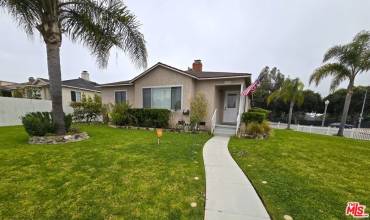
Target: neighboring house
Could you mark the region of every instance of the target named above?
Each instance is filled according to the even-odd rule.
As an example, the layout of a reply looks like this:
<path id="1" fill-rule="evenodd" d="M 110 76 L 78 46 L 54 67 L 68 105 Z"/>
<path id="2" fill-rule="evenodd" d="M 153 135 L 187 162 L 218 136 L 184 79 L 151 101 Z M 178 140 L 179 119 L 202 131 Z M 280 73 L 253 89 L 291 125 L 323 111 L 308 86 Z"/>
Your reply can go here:
<path id="1" fill-rule="evenodd" d="M 0 80 L 0 96 L 9 97 L 13 96 L 12 95 L 12 89 L 14 89 L 17 84 L 18 83 L 13 82 L 3 81 Z"/>
<path id="2" fill-rule="evenodd" d="M 215 123 L 219 124 L 236 125 L 241 114 L 249 108 L 249 102 L 248 98 L 239 94 L 250 84 L 251 73 L 217 72 L 203 71 L 201 60 L 195 60 L 192 66 L 192 68 L 184 71 L 162 63 L 158 63 L 153 66 L 131 80 L 109 83 L 100 85 L 103 103 L 112 103 L 127 102 L 135 108 L 164 108 L 172 110 L 171 122 L 169 123 L 173 126 L 180 121 L 184 121 L 189 123 L 189 114 L 191 99 L 198 93 L 204 93 L 208 103 L 207 116 L 205 119 L 205 127 L 209 129 L 213 128 Z"/>
<path id="3" fill-rule="evenodd" d="M 65 112 L 70 113 L 72 112 L 72 108 L 70 106 L 70 102 L 80 102 L 83 94 L 87 97 L 93 97 L 95 94 L 100 95 L 100 91 L 99 84 L 98 84 L 89 80 L 89 74 L 87 71 L 83 71 L 80 78 L 67 80 L 62 81 L 62 88 L 63 108 Z M 34 99 L 38 99 L 51 100 L 49 88 L 49 80 L 42 78 L 37 78 L 29 77 L 29 81 L 25 83 L 19 83 L 15 85 L 12 85 L 12 92 L 13 96 L 17 97 L 21 96 L 25 98 Z"/>

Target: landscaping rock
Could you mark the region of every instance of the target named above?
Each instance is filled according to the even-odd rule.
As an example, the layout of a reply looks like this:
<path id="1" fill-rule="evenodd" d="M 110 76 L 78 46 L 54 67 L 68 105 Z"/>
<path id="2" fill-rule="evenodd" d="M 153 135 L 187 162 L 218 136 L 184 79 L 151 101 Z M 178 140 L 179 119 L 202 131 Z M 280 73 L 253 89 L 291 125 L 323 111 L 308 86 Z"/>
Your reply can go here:
<path id="1" fill-rule="evenodd" d="M 293 220 L 293 218 L 292 217 L 288 215 L 284 215 L 284 218 L 283 216 L 284 220 Z"/>
<path id="2" fill-rule="evenodd" d="M 29 144 L 58 144 L 62 143 L 75 142 L 85 140 L 89 138 L 88 134 L 85 132 L 81 132 L 83 133 L 79 133 L 68 135 L 64 135 L 56 136 L 58 135 L 46 136 L 33 136 L 29 138 Z"/>

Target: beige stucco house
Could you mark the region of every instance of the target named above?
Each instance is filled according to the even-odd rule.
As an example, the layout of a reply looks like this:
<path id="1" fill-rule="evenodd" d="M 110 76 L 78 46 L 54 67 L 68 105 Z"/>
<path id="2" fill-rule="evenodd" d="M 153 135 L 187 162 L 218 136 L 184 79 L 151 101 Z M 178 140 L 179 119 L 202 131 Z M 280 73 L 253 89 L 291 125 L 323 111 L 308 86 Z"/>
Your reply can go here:
<path id="1" fill-rule="evenodd" d="M 131 80 L 115 82 L 100 85 L 102 98 L 103 103 L 108 103 L 127 102 L 135 108 L 166 108 L 172 111 L 170 125 L 173 126 L 180 121 L 189 122 L 189 114 L 191 99 L 198 93 L 203 93 L 208 101 L 207 117 L 204 119 L 206 128 L 213 130 L 216 125 L 234 129 L 239 126 L 241 113 L 245 111 L 249 108 L 249 99 L 239 94 L 249 85 L 251 74 L 247 73 L 217 72 L 203 71 L 203 66 L 201 60 L 195 60 L 191 68 L 187 70 L 181 70 L 171 66 L 159 62 Z"/>
<path id="2" fill-rule="evenodd" d="M 95 94 L 100 96 L 101 93 L 99 85 L 97 83 L 90 81 L 89 77 L 89 73 L 87 71 L 83 71 L 78 79 L 62 80 L 62 90 L 63 108 L 66 113 L 71 113 L 74 111 L 70 106 L 71 102 L 79 102 L 84 94 L 87 97 L 94 97 Z M 37 78 L 29 77 L 28 82 L 15 84 L 11 86 L 11 90 L 14 97 L 17 91 L 21 91 L 21 95 L 25 98 L 36 99 L 51 100 L 50 92 L 49 87 L 49 80 L 42 78 Z"/>

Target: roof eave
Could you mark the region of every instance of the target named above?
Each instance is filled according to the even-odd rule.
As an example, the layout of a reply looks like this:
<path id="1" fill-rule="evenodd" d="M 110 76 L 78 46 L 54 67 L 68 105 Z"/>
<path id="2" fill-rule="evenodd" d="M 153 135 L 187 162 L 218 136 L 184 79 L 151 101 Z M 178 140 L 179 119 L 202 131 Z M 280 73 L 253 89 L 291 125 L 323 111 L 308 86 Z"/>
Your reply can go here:
<path id="1" fill-rule="evenodd" d="M 110 87 L 125 86 L 130 86 L 134 85 L 131 83 L 127 84 L 121 83 L 123 84 L 116 84 L 108 85 L 104 85 L 96 86 L 100 88 L 106 87 Z"/>
<path id="2" fill-rule="evenodd" d="M 229 76 L 219 77 L 215 77 L 199 78 L 196 79 L 200 80 L 206 80 L 221 79 L 227 79 L 242 78 L 247 78 L 251 76 L 250 73 L 249 75 L 241 76 Z"/>
<path id="3" fill-rule="evenodd" d="M 98 93 L 102 92 L 99 90 L 95 90 L 84 88 L 71 86 L 65 85 L 62 84 L 62 87 L 70 88 L 82 90 L 96 92 L 100 92 Z"/>

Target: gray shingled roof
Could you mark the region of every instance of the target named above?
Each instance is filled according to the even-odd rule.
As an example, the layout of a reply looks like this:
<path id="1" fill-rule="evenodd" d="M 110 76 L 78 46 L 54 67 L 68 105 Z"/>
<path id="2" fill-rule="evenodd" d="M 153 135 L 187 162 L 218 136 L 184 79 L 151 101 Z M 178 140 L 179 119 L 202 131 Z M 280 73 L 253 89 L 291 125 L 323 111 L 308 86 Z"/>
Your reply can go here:
<path id="1" fill-rule="evenodd" d="M 191 69 L 186 71 L 182 70 L 179 69 L 163 63 L 158 63 L 169 68 L 175 69 L 194 76 L 201 79 L 204 78 L 210 78 L 229 77 L 234 77 L 232 76 L 238 77 L 243 76 L 247 77 L 251 75 L 250 73 L 245 73 L 227 72 L 222 72 L 210 71 L 194 72 Z"/>
<path id="2" fill-rule="evenodd" d="M 98 88 L 99 84 L 98 83 L 82 79 L 83 78 L 79 78 L 75 79 L 67 80 L 62 81 L 62 85 L 67 86 L 75 87 L 85 89 L 92 90 L 96 90 L 100 91 L 99 86 Z"/>
<path id="3" fill-rule="evenodd" d="M 216 78 L 229 77 L 248 77 L 252 75 L 250 73 L 246 73 L 226 72 L 214 72 L 210 71 L 194 72 L 191 70 L 184 71 L 179 69 L 160 62 L 158 62 L 158 63 L 142 73 L 138 75 L 138 76 L 131 80 L 121 81 L 103 84 L 100 85 L 100 87 L 106 87 L 113 86 L 126 85 L 124 84 L 130 85 L 137 79 L 143 76 L 140 75 L 145 75 L 151 69 L 156 67 L 160 65 L 167 68 L 172 69 L 179 72 L 199 80 L 204 80 Z"/>
<path id="4" fill-rule="evenodd" d="M 194 72 L 191 70 L 186 71 L 186 72 L 196 77 L 201 78 L 212 78 L 227 77 L 231 77 L 235 76 L 236 77 L 243 76 L 247 76 L 245 77 L 252 75 L 248 73 L 244 73 L 228 72 L 216 72 L 210 71 Z"/>
<path id="5" fill-rule="evenodd" d="M 66 86 L 79 88 L 82 89 L 91 90 L 100 91 L 99 84 L 95 82 L 90 81 L 82 79 L 83 78 L 76 78 L 78 79 L 64 80 L 62 82 L 62 86 Z M 39 79 L 46 82 L 47 83 L 49 83 L 49 80 L 44 78 L 37 78 Z M 30 84 L 28 81 L 27 83 L 23 83 L 26 84 Z"/>

